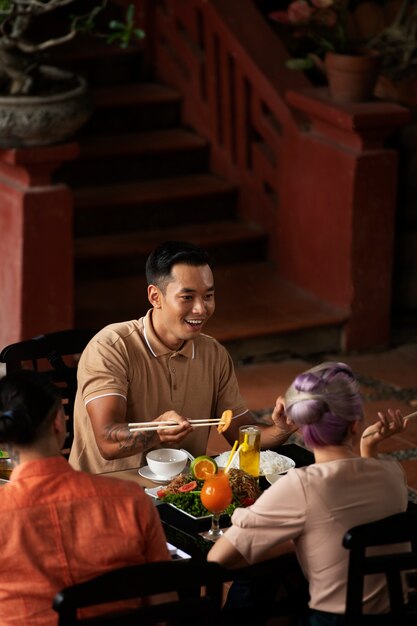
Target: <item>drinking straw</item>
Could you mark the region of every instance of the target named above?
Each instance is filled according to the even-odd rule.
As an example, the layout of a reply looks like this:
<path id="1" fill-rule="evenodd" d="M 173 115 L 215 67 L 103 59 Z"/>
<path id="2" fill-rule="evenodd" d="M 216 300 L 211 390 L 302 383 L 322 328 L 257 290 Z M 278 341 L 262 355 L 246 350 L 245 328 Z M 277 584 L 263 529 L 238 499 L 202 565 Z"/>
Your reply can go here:
<path id="1" fill-rule="evenodd" d="M 228 461 L 225 469 L 224 472 L 226 474 L 228 473 L 235 458 L 240 451 L 240 450 L 247 451 L 249 447 L 248 443 L 248 435 L 246 432 L 245 434 L 243 443 L 238 446 L 238 447 L 233 454 L 233 451 L 236 446 L 236 445 L 239 442 L 235 441 L 235 443 L 232 449 L 231 454 Z"/>
<path id="2" fill-rule="evenodd" d="M 234 444 L 232 448 L 227 462 L 225 468 L 225 473 L 226 473 L 234 457 L 234 453 L 236 449 L 238 444 L 238 440 L 235 440 Z"/>

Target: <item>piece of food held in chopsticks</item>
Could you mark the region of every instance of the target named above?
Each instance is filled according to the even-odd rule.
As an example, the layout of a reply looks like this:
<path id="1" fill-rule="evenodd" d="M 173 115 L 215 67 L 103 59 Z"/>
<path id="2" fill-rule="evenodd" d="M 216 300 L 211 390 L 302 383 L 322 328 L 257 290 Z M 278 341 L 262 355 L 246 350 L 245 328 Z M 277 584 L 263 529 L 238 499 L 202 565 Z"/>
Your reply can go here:
<path id="1" fill-rule="evenodd" d="M 225 432 L 229 427 L 231 423 L 233 415 L 233 414 L 232 410 L 225 410 L 222 414 L 220 421 L 217 427 L 218 432 L 221 433 Z"/>

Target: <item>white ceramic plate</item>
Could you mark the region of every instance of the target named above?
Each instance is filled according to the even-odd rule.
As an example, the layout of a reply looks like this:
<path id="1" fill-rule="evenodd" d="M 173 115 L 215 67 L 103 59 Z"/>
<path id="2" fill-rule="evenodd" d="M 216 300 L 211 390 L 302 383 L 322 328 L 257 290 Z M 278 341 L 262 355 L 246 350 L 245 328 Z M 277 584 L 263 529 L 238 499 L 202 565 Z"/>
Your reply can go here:
<path id="1" fill-rule="evenodd" d="M 290 469 L 295 466 L 295 462 L 290 458 L 270 450 L 260 452 L 260 476 L 266 476 L 266 474 L 281 474 L 285 473 Z M 216 463 L 222 468 L 226 465 L 230 455 L 230 451 L 227 451 L 215 458 Z M 235 468 L 239 468 L 239 455 L 236 455 L 231 467 Z M 270 468 L 271 464 L 275 464 L 278 471 L 271 471 Z"/>
<path id="2" fill-rule="evenodd" d="M 152 482 L 156 482 L 161 485 L 163 484 L 167 484 L 171 482 L 172 478 L 168 479 L 163 477 L 161 477 L 153 473 L 147 465 L 142 467 L 138 470 L 138 474 L 144 478 L 145 478 L 152 481 Z"/>
<path id="3" fill-rule="evenodd" d="M 157 492 L 161 489 L 163 485 L 158 485 L 158 486 L 151 488 L 146 487 L 144 490 L 150 497 L 157 499 L 158 497 Z"/>

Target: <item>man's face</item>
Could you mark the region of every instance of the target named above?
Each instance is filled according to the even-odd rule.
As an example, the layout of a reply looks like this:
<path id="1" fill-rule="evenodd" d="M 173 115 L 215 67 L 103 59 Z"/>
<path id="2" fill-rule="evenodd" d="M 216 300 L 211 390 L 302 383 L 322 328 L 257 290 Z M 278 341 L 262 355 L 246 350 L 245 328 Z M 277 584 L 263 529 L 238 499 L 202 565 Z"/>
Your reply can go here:
<path id="1" fill-rule="evenodd" d="M 154 307 L 153 322 L 155 331 L 165 345 L 172 349 L 178 349 L 184 341 L 199 335 L 204 325 L 214 312 L 215 306 L 213 273 L 208 265 L 194 267 L 184 264 L 177 264 L 171 270 L 171 280 L 166 284 L 165 294 L 156 286 L 150 285 L 148 289 L 149 300 Z"/>

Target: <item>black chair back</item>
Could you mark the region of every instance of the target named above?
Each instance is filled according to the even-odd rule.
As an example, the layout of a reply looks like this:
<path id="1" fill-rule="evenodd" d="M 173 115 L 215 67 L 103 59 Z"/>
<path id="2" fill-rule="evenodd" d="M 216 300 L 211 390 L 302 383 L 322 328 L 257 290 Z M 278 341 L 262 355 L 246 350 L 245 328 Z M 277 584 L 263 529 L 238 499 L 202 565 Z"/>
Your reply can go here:
<path id="1" fill-rule="evenodd" d="M 417 625 L 417 611 L 415 605 L 415 597 L 411 596 L 408 604 L 404 600 L 402 573 L 417 568 L 417 516 L 415 512 L 405 512 L 380 520 L 355 527 L 346 532 L 343 541 L 343 546 L 350 551 L 348 575 L 346 607 L 345 617 L 347 626 L 366 624 L 372 625 L 393 624 L 400 626 L 405 626 L 409 624 Z M 385 574 L 386 578 L 390 605 L 390 615 L 371 616 L 362 614 L 362 602 L 365 576 L 372 574 Z M 412 550 L 388 554 L 366 555 L 367 547 L 386 546 L 409 542 L 412 546 Z"/>
<path id="2" fill-rule="evenodd" d="M 64 456 L 68 457 L 73 438 L 73 417 L 74 403 L 77 386 L 77 379 L 76 375 L 79 356 L 87 344 L 97 331 L 89 329 L 68 329 L 38 336 L 33 338 L 6 346 L 0 353 L 0 361 L 6 365 L 6 374 L 23 369 L 30 369 L 45 372 L 59 388 L 63 398 L 64 407 L 67 418 L 67 437 L 63 451 Z"/>
<path id="3" fill-rule="evenodd" d="M 67 588 L 58 593 L 53 600 L 53 609 L 59 614 L 58 626 L 85 626 L 89 625 L 100 626 L 143 626 L 163 622 L 168 625 L 193 625 L 200 624 L 209 626 L 219 622 L 222 599 L 222 569 L 217 563 L 195 562 L 188 560 L 178 560 L 142 564 L 112 571 L 85 582 Z M 96 617 L 84 618 L 77 617 L 77 609 L 84 608 L 121 600 L 138 599 L 142 599 L 142 604 L 136 608 L 114 611 Z M 146 602 L 147 597 L 157 594 L 164 594 L 177 591 L 177 599 L 161 599 L 156 604 Z"/>

